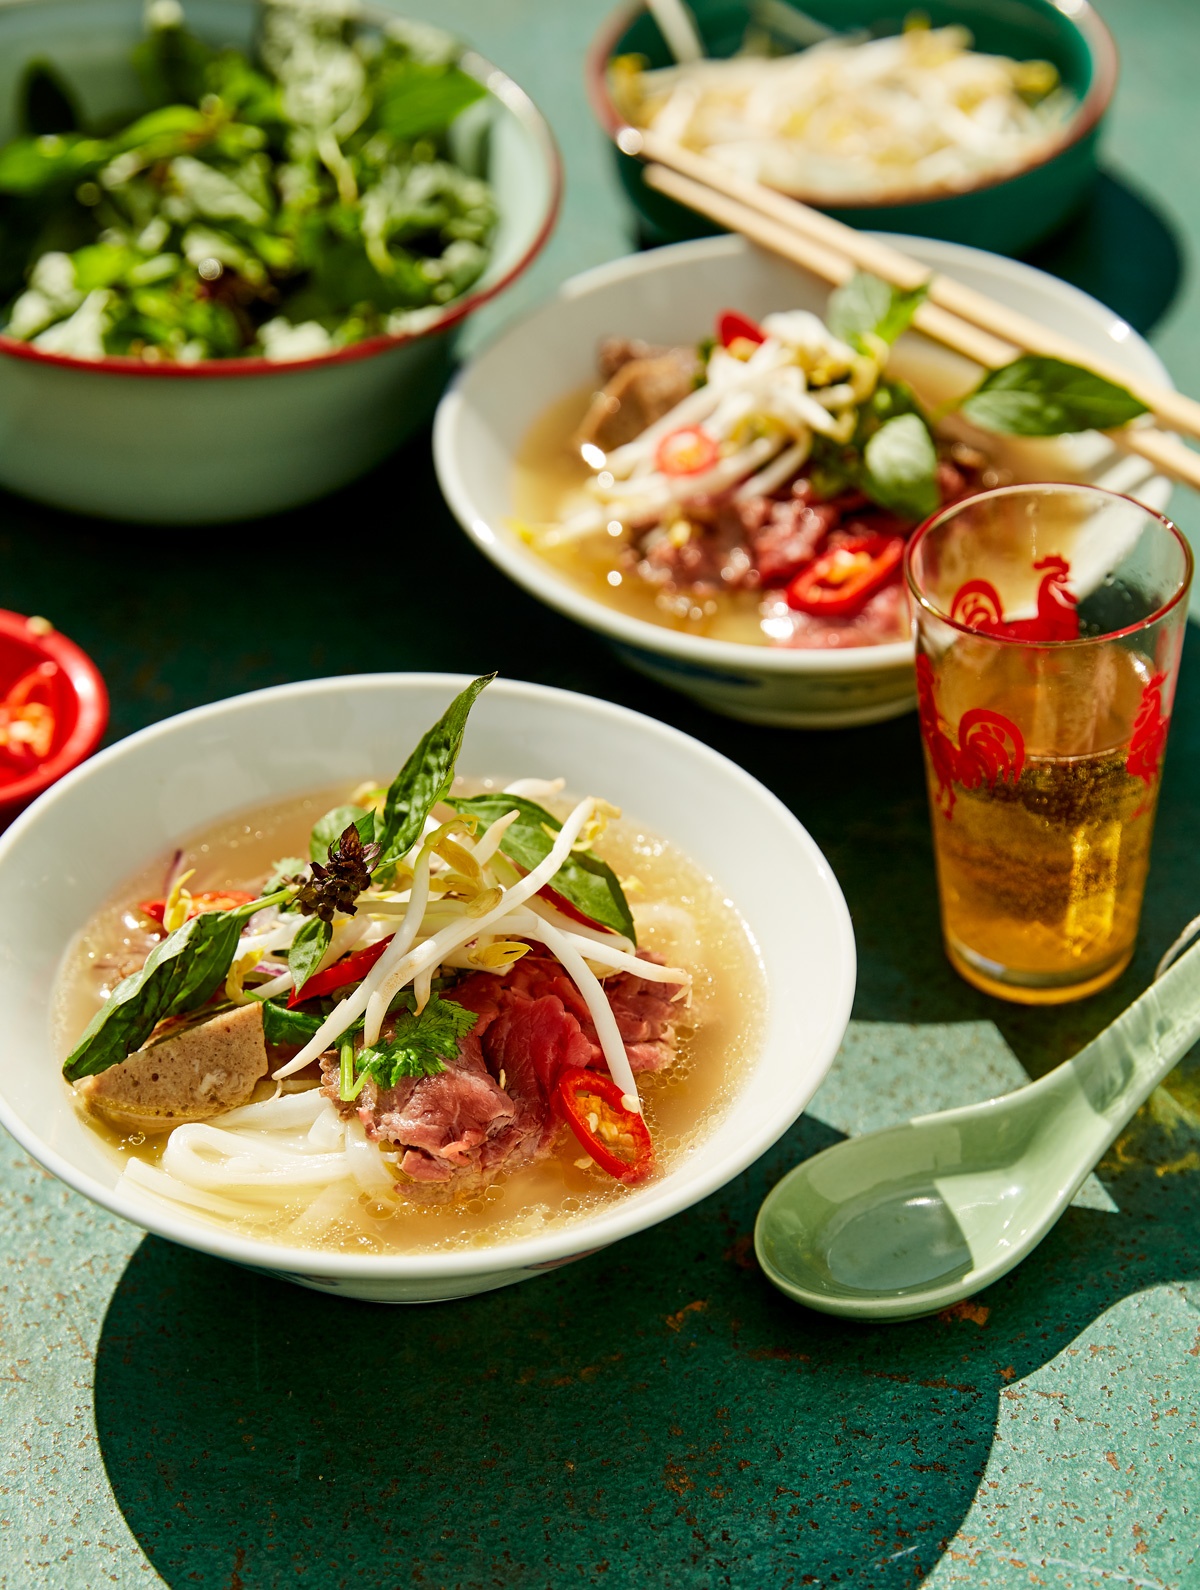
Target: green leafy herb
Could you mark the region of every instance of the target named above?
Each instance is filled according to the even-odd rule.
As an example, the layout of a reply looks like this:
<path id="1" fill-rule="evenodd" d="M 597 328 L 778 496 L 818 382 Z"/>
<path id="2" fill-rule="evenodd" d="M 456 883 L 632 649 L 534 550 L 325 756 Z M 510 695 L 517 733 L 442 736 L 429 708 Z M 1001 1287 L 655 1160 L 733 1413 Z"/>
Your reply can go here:
<path id="1" fill-rule="evenodd" d="M 275 1046 L 302 1048 L 315 1034 L 321 1025 L 323 1018 L 287 1008 L 286 1003 L 265 1000 L 262 1004 L 263 1033 L 266 1042 Z"/>
<path id="2" fill-rule="evenodd" d="M 1072 363 L 1035 355 L 1026 355 L 988 374 L 959 406 L 963 415 L 982 428 L 1006 434 L 1040 437 L 1122 426 L 1147 411 L 1146 406 L 1124 388 Z"/>
<path id="3" fill-rule="evenodd" d="M 826 319 L 830 330 L 843 341 L 866 352 L 870 339 L 877 338 L 890 346 L 906 330 L 927 294 L 927 286 L 923 285 L 910 291 L 900 289 L 869 273 L 857 272 L 829 297 Z"/>
<path id="4" fill-rule="evenodd" d="M 392 1036 L 386 1042 L 362 1048 L 353 1058 L 358 1072 L 356 1092 L 368 1074 L 383 1088 L 395 1086 L 401 1078 L 419 1078 L 435 1075 L 445 1070 L 445 1062 L 458 1054 L 461 1041 L 476 1026 L 477 1015 L 451 1000 L 433 994 L 422 1011 L 403 1010 L 397 1015 Z"/>
<path id="5" fill-rule="evenodd" d="M 131 54 L 150 109 L 123 125 L 80 123 L 73 86 L 44 61 L 28 66 L 18 98 L 27 134 L 0 147 L 0 302 L 10 335 L 84 358 L 118 354 L 187 362 L 250 353 L 284 361 L 329 352 L 369 336 L 401 332 L 466 291 L 486 268 L 497 219 L 495 199 L 481 173 L 486 160 L 486 125 L 455 127 L 460 114 L 487 92 L 459 63 L 460 49 L 434 28 L 352 17 L 337 3 L 294 4 L 269 0 L 256 10 L 261 25 L 254 59 L 234 48 L 214 49 L 185 30 L 175 8 L 149 7 L 147 35 Z M 88 287 L 81 253 L 104 242 L 114 268 L 101 286 Z"/>
<path id="6" fill-rule="evenodd" d="M 446 796 L 453 782 L 455 767 L 470 710 L 478 695 L 497 675 L 490 674 L 476 679 L 456 697 L 442 717 L 424 736 L 389 787 L 383 808 L 376 819 L 374 836 L 381 849 L 379 865 L 386 865 L 400 859 L 420 837 L 426 820 L 434 805 Z"/>
<path id="7" fill-rule="evenodd" d="M 539 804 L 521 797 L 499 793 L 450 800 L 449 804 L 460 813 L 477 817 L 485 828 L 515 808 L 520 816 L 504 831 L 500 850 L 526 872 L 532 871 L 549 853 L 561 823 Z M 550 887 L 584 915 L 636 942 L 636 932 L 627 901 L 617 877 L 608 865 L 588 852 L 573 852 L 553 879 Z"/>
<path id="8" fill-rule="evenodd" d="M 265 899 L 228 911 L 204 912 L 192 918 L 154 947 L 142 968 L 121 982 L 96 1014 L 62 1067 L 70 1082 L 105 1071 L 141 1047 L 161 1020 L 190 1012 L 205 1004 L 223 983 L 232 965 L 243 923 L 272 899 Z"/>
<path id="9" fill-rule="evenodd" d="M 264 889 L 265 894 L 277 892 L 292 883 L 300 874 L 304 873 L 307 863 L 300 857 L 290 856 L 274 861 L 272 873 Z"/>
<path id="10" fill-rule="evenodd" d="M 328 857 L 331 847 L 337 843 L 349 825 L 355 825 L 364 844 L 374 839 L 375 814 L 357 805 L 346 804 L 330 810 L 318 820 L 311 831 L 309 848 L 311 861 L 324 863 Z"/>
<path id="11" fill-rule="evenodd" d="M 396 139 L 406 140 L 442 133 L 462 111 L 482 97 L 485 91 L 481 84 L 452 64 L 423 62 L 409 57 L 388 61 L 379 73 L 375 93 L 375 114 L 380 126 Z"/>
<path id="12" fill-rule="evenodd" d="M 888 420 L 867 441 L 863 454 L 862 486 L 874 501 L 908 519 L 923 520 L 937 509 L 940 499 L 937 481 L 937 455 L 931 436 L 923 420 L 916 413 L 907 413 Z"/>
<path id="13" fill-rule="evenodd" d="M 299 928 L 289 950 L 288 964 L 295 988 L 300 989 L 316 970 L 331 941 L 332 929 L 330 921 L 315 915 L 309 917 Z"/>

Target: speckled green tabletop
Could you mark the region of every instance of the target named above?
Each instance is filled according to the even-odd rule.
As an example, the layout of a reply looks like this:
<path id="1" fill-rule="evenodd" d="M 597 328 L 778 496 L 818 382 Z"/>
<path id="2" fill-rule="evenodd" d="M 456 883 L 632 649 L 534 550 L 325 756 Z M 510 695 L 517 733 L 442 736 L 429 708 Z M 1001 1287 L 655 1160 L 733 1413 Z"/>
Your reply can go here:
<path id="1" fill-rule="evenodd" d="M 1200 1072 L 1182 1068 L 1125 1135 L 1043 1248 L 1007 1280 L 950 1316 L 897 1327 L 861 1329 L 805 1313 L 775 1295 L 754 1268 L 749 1235 L 760 1198 L 790 1163 L 847 1133 L 1003 1090 L 1069 1055 L 1145 984 L 1157 956 L 1200 905 L 1195 789 L 1200 778 L 1200 643 L 1185 655 L 1140 953 L 1108 994 L 1052 1014 L 993 1003 L 958 981 L 941 957 L 915 721 L 825 738 L 741 727 L 710 716 L 622 671 L 600 643 L 534 605 L 470 551 L 439 501 L 424 437 L 354 490 L 257 532 L 150 532 L 77 521 L 0 498 L 0 605 L 49 615 L 100 662 L 114 694 L 113 736 L 207 699 L 286 679 L 379 668 L 492 669 L 607 696 L 670 720 L 736 758 L 787 800 L 830 856 L 853 911 L 862 968 L 854 1021 L 841 1056 L 806 1118 L 736 1183 L 676 1221 L 538 1282 L 455 1305 L 389 1311 L 304 1292 L 210 1261 L 120 1224 L 43 1175 L 7 1138 L 0 1145 L 0 1584 L 6 1587 L 330 1587 L 791 1586 L 1196 1586 L 1200 1503 Z M 1152 336 L 1180 383 L 1200 392 L 1200 292 L 1187 267 L 1200 254 L 1199 105 L 1200 13 L 1194 0 L 1100 0 L 1124 50 L 1124 74 L 1096 204 L 1038 260 L 1089 287 Z M 428 0 L 413 9 L 463 31 L 532 92 L 553 120 L 566 153 L 569 196 L 556 240 L 526 282 L 487 315 L 493 327 L 573 272 L 630 246 L 602 146 L 582 103 L 579 58 L 606 0 Z M 368 534 L 404 552 L 391 594 L 394 622 L 357 632 L 337 570 Z M 271 639 L 264 639 L 259 585 L 235 574 L 247 552 L 270 570 Z M 1176 502 L 1184 526 L 1200 531 L 1200 500 Z M 434 604 L 425 593 L 451 567 L 451 593 Z"/>

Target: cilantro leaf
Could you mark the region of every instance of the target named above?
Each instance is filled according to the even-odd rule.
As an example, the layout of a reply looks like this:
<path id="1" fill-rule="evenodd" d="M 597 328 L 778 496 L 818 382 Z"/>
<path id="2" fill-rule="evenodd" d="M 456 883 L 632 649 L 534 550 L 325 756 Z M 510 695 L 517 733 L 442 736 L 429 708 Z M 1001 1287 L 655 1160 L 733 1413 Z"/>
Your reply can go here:
<path id="1" fill-rule="evenodd" d="M 461 1041 L 476 1026 L 477 1014 L 452 1001 L 434 994 L 419 1015 L 412 1010 L 402 1010 L 397 1016 L 391 1039 L 373 1046 L 364 1046 L 354 1057 L 359 1078 L 369 1074 L 384 1088 L 395 1086 L 401 1078 L 420 1078 L 436 1075 L 445 1070 L 445 1061 L 457 1055 Z"/>

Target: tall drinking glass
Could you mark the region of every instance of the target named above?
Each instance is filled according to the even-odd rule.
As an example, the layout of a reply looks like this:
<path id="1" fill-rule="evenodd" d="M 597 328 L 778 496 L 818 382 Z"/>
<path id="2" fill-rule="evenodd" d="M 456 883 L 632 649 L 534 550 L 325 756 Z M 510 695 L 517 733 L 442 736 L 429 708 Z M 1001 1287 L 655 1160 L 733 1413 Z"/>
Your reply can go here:
<path id="1" fill-rule="evenodd" d="M 1098 488 L 1070 483 L 999 487 L 946 508 L 924 524 L 908 543 L 905 566 L 914 612 L 919 717 L 926 762 L 944 937 L 950 961 L 965 979 L 992 994 L 1030 1004 L 1064 1002 L 1092 993 L 1120 976 L 1133 952 L 1148 865 L 1156 803 L 1182 644 L 1193 561 L 1186 541 L 1167 519 L 1138 503 Z"/>

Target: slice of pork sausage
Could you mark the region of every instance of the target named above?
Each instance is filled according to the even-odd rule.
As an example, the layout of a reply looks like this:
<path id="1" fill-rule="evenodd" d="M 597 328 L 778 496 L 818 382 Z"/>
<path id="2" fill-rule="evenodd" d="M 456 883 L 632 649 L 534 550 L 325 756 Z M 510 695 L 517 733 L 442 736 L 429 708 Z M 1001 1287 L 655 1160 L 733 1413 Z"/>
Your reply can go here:
<path id="1" fill-rule="evenodd" d="M 101 1074 L 83 1079 L 76 1087 L 90 1108 L 124 1131 L 163 1132 L 183 1122 L 204 1120 L 249 1101 L 258 1080 L 267 1074 L 269 1063 L 263 1032 L 261 1004 L 255 1002 L 219 1014 L 143 1048 Z"/>

